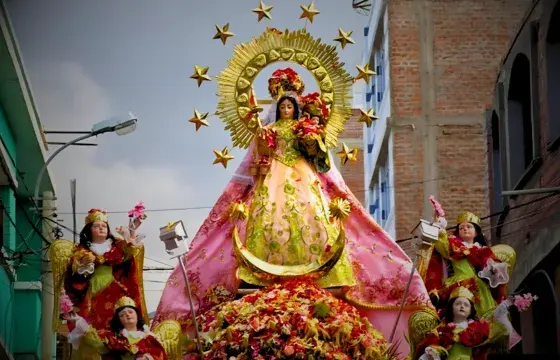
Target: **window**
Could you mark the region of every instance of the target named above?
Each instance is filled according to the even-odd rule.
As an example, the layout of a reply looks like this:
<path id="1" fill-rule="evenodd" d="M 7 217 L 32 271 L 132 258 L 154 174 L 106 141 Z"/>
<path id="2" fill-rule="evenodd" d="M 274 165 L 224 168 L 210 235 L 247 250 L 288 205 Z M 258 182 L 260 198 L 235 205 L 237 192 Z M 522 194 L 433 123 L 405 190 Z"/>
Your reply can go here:
<path id="1" fill-rule="evenodd" d="M 507 122 L 509 161 L 512 186 L 519 182 L 535 155 L 533 143 L 533 129 L 531 111 L 531 75 L 529 59 L 523 54 L 518 54 L 513 63 L 508 93 L 507 110 Z"/>
<path id="2" fill-rule="evenodd" d="M 496 112 L 493 112 L 491 121 L 492 143 L 492 188 L 493 186 L 492 212 L 496 212 L 502 210 L 503 199 L 501 195 L 502 189 L 502 162 L 501 158 L 502 154 L 500 144 L 500 121 Z"/>
<path id="3" fill-rule="evenodd" d="M 546 36 L 546 55 L 547 67 L 546 74 L 548 106 L 548 142 L 554 142 L 560 140 L 560 101 L 558 101 L 560 94 L 560 68 L 558 65 L 560 62 L 560 2 L 557 2 L 552 12 L 548 30 Z"/>

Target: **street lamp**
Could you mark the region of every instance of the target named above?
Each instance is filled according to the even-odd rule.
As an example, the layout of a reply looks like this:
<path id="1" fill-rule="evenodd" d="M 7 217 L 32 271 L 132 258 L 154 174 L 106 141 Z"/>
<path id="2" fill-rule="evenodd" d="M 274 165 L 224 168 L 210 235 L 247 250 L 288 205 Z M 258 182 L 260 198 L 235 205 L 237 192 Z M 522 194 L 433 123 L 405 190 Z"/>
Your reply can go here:
<path id="1" fill-rule="evenodd" d="M 42 178 L 50 162 L 61 152 L 67 147 L 86 139 L 102 134 L 110 132 L 115 132 L 118 136 L 126 135 L 132 132 L 136 129 L 137 118 L 131 113 L 129 113 L 130 117 L 128 120 L 122 121 L 118 121 L 115 125 L 114 121 L 107 120 L 95 124 L 90 132 L 66 143 L 59 148 L 46 160 L 38 175 L 36 182 L 33 201 L 39 201 L 39 191 Z"/>

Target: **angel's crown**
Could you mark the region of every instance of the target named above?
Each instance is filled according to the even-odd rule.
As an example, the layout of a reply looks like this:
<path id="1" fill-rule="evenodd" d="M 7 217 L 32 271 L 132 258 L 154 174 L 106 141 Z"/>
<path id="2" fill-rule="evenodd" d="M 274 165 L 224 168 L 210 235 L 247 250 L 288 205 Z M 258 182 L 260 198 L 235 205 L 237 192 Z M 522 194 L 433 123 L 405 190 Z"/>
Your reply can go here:
<path id="1" fill-rule="evenodd" d="M 132 307 L 136 308 L 136 305 L 135 301 L 131 298 L 126 296 L 121 298 L 115 303 L 114 308 L 115 312 L 116 311 L 120 308 L 125 307 Z"/>
<path id="2" fill-rule="evenodd" d="M 100 209 L 92 209 L 87 213 L 89 214 L 85 217 L 85 221 L 86 225 L 92 223 L 96 221 L 102 221 L 107 223 L 108 221 L 107 211 Z"/>
<path id="3" fill-rule="evenodd" d="M 474 302 L 475 298 L 473 293 L 465 287 L 461 286 L 452 291 L 451 296 L 450 294 L 450 299 L 455 299 L 461 297 L 463 297 L 467 299 L 472 302 Z"/>
<path id="4" fill-rule="evenodd" d="M 480 218 L 474 214 L 470 212 L 462 212 L 457 218 L 457 224 L 460 224 L 465 222 L 469 222 L 477 225 L 480 226 L 481 222 Z"/>

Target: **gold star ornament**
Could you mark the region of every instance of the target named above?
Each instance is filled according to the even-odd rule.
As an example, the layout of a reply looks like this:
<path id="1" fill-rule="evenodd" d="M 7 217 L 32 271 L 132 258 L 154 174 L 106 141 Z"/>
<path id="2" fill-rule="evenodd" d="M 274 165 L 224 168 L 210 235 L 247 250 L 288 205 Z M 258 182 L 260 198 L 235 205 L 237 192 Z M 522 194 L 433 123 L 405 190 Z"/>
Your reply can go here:
<path id="1" fill-rule="evenodd" d="M 262 0 L 260 0 L 259 6 L 251 11 L 257 14 L 258 14 L 258 22 L 260 22 L 265 17 L 270 20 L 272 19 L 270 12 L 273 8 L 273 6 L 268 6 L 264 4 Z"/>
<path id="2" fill-rule="evenodd" d="M 204 81 L 211 81 L 211 79 L 209 75 L 207 75 L 207 73 L 209 69 L 209 67 L 204 67 L 196 65 L 195 66 L 194 73 L 189 77 L 197 81 L 198 87 L 200 87 Z"/>
<path id="3" fill-rule="evenodd" d="M 301 5 L 300 6 L 303 12 L 300 17 L 300 19 L 307 18 L 312 24 L 314 16 L 320 14 L 320 13 L 315 7 L 314 2 L 307 6 Z"/>
<path id="4" fill-rule="evenodd" d="M 194 112 L 194 116 L 188 121 L 196 125 L 196 131 L 198 131 L 202 125 L 208 127 L 209 125 L 205 118 L 207 118 L 209 114 L 208 112 L 204 113 L 200 113 L 199 111 L 195 109 Z"/>
<path id="5" fill-rule="evenodd" d="M 329 210 L 331 218 L 336 220 L 343 221 L 347 219 L 351 212 L 351 208 L 350 204 L 347 199 L 337 198 L 333 199 L 329 204 Z"/>
<path id="6" fill-rule="evenodd" d="M 346 32 L 343 30 L 339 28 L 338 30 L 339 32 L 339 36 L 333 39 L 336 41 L 340 43 L 343 50 L 347 44 L 355 44 L 354 40 L 351 37 L 353 31 Z"/>
<path id="7" fill-rule="evenodd" d="M 375 115 L 373 107 L 370 110 L 366 111 L 362 109 L 360 109 L 361 114 L 357 122 L 361 122 L 365 123 L 368 128 L 371 127 L 372 123 L 379 118 Z"/>
<path id="8" fill-rule="evenodd" d="M 349 160 L 352 161 L 357 161 L 358 151 L 357 147 L 351 150 L 350 150 L 346 144 L 342 142 L 342 149 L 337 154 L 340 158 L 342 164 L 345 165 Z"/>
<path id="9" fill-rule="evenodd" d="M 217 164 L 221 163 L 225 169 L 226 168 L 229 161 L 234 159 L 234 156 L 230 155 L 227 146 L 220 151 L 214 149 L 213 151 L 216 157 L 216 158 L 213 163 L 213 164 Z"/>
<path id="10" fill-rule="evenodd" d="M 223 45 L 226 45 L 227 40 L 229 37 L 233 37 L 235 34 L 229 31 L 229 22 L 222 27 L 218 25 L 215 25 L 217 31 L 213 38 L 214 39 L 219 39 L 222 41 Z"/>
<path id="11" fill-rule="evenodd" d="M 357 70 L 358 70 L 358 74 L 355 78 L 355 81 L 362 79 L 367 83 L 365 84 L 369 84 L 371 75 L 372 76 L 376 76 L 376 72 L 375 72 L 369 68 L 369 64 L 364 65 L 366 66 L 356 66 Z"/>

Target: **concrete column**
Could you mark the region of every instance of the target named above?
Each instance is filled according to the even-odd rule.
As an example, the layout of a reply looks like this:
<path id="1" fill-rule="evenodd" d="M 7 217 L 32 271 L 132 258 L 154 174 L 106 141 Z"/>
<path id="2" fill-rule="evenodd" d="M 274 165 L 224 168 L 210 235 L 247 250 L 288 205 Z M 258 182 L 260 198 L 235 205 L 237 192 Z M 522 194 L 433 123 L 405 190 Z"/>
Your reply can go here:
<path id="1" fill-rule="evenodd" d="M 56 359 L 55 342 L 56 337 L 52 330 L 52 321 L 55 298 L 58 302 L 58 294 L 52 295 L 53 291 L 53 280 L 51 268 L 51 264 L 46 260 L 49 260 L 48 251 L 45 251 L 43 255 L 42 270 L 42 314 L 41 318 L 42 348 L 41 355 L 43 360 L 47 360 Z M 43 193 L 42 210 L 42 214 L 43 218 L 52 219 L 55 208 L 55 203 L 53 193 L 49 191 Z M 43 236 L 48 240 L 52 240 L 52 223 L 44 219 L 42 225 Z"/>

